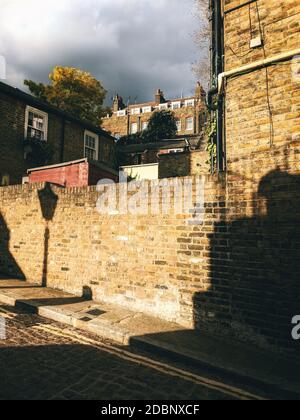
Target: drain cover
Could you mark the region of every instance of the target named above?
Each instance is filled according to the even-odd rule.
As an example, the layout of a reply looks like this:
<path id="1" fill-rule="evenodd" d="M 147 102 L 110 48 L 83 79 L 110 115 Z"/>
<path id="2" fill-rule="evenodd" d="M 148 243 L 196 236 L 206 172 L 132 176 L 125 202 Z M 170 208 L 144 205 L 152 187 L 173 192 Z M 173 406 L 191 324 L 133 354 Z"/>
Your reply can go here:
<path id="1" fill-rule="evenodd" d="M 99 316 L 105 314 L 105 311 L 103 311 L 99 309 L 93 309 L 95 310 L 91 310 L 87 312 L 86 313 L 86 314 L 94 316 Z"/>
<path id="2" fill-rule="evenodd" d="M 87 322 L 91 321 L 93 319 L 86 317 L 84 317 L 80 319 L 80 321 Z"/>

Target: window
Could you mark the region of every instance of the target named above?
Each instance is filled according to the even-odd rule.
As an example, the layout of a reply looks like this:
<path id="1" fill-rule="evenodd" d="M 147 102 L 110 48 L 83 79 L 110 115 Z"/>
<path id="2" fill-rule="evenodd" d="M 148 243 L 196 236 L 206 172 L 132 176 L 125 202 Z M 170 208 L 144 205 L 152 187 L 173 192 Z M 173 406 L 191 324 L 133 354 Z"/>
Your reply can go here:
<path id="1" fill-rule="evenodd" d="M 126 116 L 126 110 L 121 110 L 117 111 L 117 116 L 120 117 Z"/>
<path id="2" fill-rule="evenodd" d="M 185 102 L 185 106 L 188 107 L 194 107 L 195 105 L 195 100 L 193 99 L 189 100 L 186 100 Z"/>
<path id="3" fill-rule="evenodd" d="M 95 134 L 91 132 L 87 131 L 85 131 L 84 154 L 84 157 L 87 158 L 94 160 L 98 160 L 99 140 L 98 136 Z"/>
<path id="4" fill-rule="evenodd" d="M 180 149 L 171 149 L 169 150 L 169 154 L 173 154 L 180 153 L 184 152 L 184 149 L 182 148 Z"/>
<path id="5" fill-rule="evenodd" d="M 134 115 L 139 115 L 141 112 L 140 108 L 134 108 L 131 110 L 131 114 Z"/>
<path id="6" fill-rule="evenodd" d="M 146 107 L 143 107 L 142 110 L 143 113 L 151 113 L 152 111 L 152 107 L 150 106 Z"/>
<path id="7" fill-rule="evenodd" d="M 168 103 L 163 103 L 165 104 L 160 104 L 159 107 L 160 110 L 167 110 L 168 108 Z"/>
<path id="8" fill-rule="evenodd" d="M 10 178 L 9 175 L 5 174 L 6 175 L 2 175 L 1 180 L 1 186 L 9 186 L 10 182 Z"/>
<path id="9" fill-rule="evenodd" d="M 136 134 L 138 131 L 138 124 L 136 123 L 132 123 L 131 126 L 131 134 Z"/>
<path id="10" fill-rule="evenodd" d="M 177 131 L 180 132 L 182 131 L 182 125 L 181 120 L 177 120 L 176 124 L 177 126 Z"/>
<path id="11" fill-rule="evenodd" d="M 173 102 L 172 105 L 171 104 L 173 110 L 180 109 L 181 107 L 181 102 Z"/>
<path id="12" fill-rule="evenodd" d="M 25 138 L 38 140 L 43 141 L 47 141 L 48 121 L 48 115 L 45 113 L 34 108 L 28 107 L 26 108 L 25 123 Z"/>
<path id="13" fill-rule="evenodd" d="M 133 159 L 134 165 L 140 165 L 142 162 L 142 155 L 140 154 L 136 154 L 138 155 L 135 155 Z"/>
<path id="14" fill-rule="evenodd" d="M 190 117 L 186 119 L 186 130 L 189 131 L 193 131 L 194 129 L 194 121 L 193 117 Z"/>
<path id="15" fill-rule="evenodd" d="M 148 128 L 148 124 L 150 123 L 146 122 L 143 122 L 142 125 L 142 131 L 146 130 Z"/>

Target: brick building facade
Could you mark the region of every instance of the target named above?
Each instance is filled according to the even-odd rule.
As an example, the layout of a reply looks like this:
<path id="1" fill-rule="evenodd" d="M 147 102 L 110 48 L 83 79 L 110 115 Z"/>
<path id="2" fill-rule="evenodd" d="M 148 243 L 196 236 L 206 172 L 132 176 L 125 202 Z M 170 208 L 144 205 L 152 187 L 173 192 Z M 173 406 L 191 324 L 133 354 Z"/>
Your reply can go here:
<path id="1" fill-rule="evenodd" d="M 300 213 L 299 209 L 300 195 L 300 80 L 299 76 L 300 62 L 300 0 L 230 0 L 211 2 L 213 42 L 212 47 L 212 74 L 216 76 L 209 94 L 213 100 L 208 101 L 214 110 L 217 128 L 218 169 L 226 172 L 226 187 L 222 191 L 221 205 L 225 207 L 220 213 L 218 222 L 213 222 L 213 231 L 209 236 L 209 274 L 207 278 L 210 284 L 208 292 L 199 291 L 194 297 L 195 325 L 210 325 L 210 329 L 220 332 L 228 331 L 238 337 L 262 346 L 287 346 L 297 348 L 291 339 L 290 328 L 292 317 L 300 312 L 300 262 Z"/>
<path id="2" fill-rule="evenodd" d="M 155 100 L 150 102 L 131 105 L 126 108 L 122 98 L 118 95 L 114 98 L 112 112 L 112 116 L 108 117 L 103 120 L 102 127 L 117 138 L 140 132 L 146 129 L 149 121 L 152 115 L 156 110 L 169 109 L 173 111 L 177 119 L 178 129 L 178 135 L 187 136 L 198 134 L 202 132 L 206 118 L 206 94 L 201 85 L 198 83 L 193 97 L 176 99 L 170 100 L 166 100 L 162 91 L 159 89 L 155 95 Z"/>
<path id="3" fill-rule="evenodd" d="M 115 145 L 115 141 L 107 132 L 75 118 L 19 90 L 0 82 L 0 185 L 15 184 L 21 183 L 29 168 L 42 165 L 37 163 L 30 155 L 30 148 L 24 140 L 31 139 L 47 143 L 52 146 L 53 154 L 47 164 L 53 164 L 80 159 L 86 157 L 102 162 L 113 169 L 117 168 Z"/>
<path id="4" fill-rule="evenodd" d="M 255 0 L 250 1 L 232 0 L 222 0 L 222 26 L 224 26 L 224 38 L 221 53 L 224 57 L 220 72 L 216 64 L 212 72 L 218 75 L 219 80 L 215 81 L 224 104 L 223 115 L 224 119 L 223 130 L 224 128 L 223 150 L 224 166 L 233 171 L 240 160 L 252 156 L 252 153 L 271 150 L 277 147 L 286 147 L 299 139 L 300 134 L 299 123 L 300 53 L 300 4 L 298 0 L 287 0 L 280 2 L 273 0 Z M 264 171 L 265 167 L 259 170 Z M 216 57 L 216 61 L 221 61 Z"/>

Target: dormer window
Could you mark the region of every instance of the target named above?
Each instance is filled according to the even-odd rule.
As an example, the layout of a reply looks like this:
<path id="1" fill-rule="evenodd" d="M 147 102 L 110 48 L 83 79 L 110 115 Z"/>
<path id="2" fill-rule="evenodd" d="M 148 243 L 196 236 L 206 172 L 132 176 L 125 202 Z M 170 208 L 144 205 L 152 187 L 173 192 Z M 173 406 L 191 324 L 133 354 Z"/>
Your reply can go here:
<path id="1" fill-rule="evenodd" d="M 159 110 L 167 110 L 168 108 L 168 103 L 163 103 L 165 104 L 160 104 L 159 106 Z"/>
<path id="2" fill-rule="evenodd" d="M 151 113 L 152 111 L 152 107 L 150 106 L 146 106 L 148 107 L 143 107 L 142 110 L 143 113 Z"/>
<path id="3" fill-rule="evenodd" d="M 181 107 L 181 102 L 172 102 L 172 106 L 171 104 L 172 110 L 180 109 Z"/>
<path id="4" fill-rule="evenodd" d="M 189 99 L 191 100 L 186 100 L 185 102 L 185 106 L 188 107 L 194 107 L 195 105 L 195 100 L 193 99 Z"/>
<path id="5" fill-rule="evenodd" d="M 131 110 L 131 114 L 134 115 L 139 115 L 141 112 L 140 108 L 134 108 Z"/>
<path id="6" fill-rule="evenodd" d="M 33 139 L 43 141 L 47 141 L 48 123 L 48 114 L 41 111 L 37 109 L 27 106 L 26 110 L 25 121 L 25 139 Z"/>

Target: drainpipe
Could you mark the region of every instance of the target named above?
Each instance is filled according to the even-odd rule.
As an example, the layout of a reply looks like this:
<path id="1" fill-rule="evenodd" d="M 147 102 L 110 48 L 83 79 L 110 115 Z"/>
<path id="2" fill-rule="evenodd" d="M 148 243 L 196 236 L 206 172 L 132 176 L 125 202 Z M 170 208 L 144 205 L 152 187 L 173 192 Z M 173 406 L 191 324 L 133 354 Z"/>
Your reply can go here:
<path id="1" fill-rule="evenodd" d="M 215 0 L 215 8 L 216 30 L 216 58 L 217 76 L 223 72 L 223 58 L 224 54 L 223 35 L 223 20 L 220 0 Z M 224 170 L 223 133 L 224 124 L 223 126 L 224 97 L 223 94 L 219 94 L 218 98 L 217 115 L 217 168 L 220 173 Z"/>
<path id="2" fill-rule="evenodd" d="M 212 73 L 214 77 L 219 77 L 219 75 L 223 73 L 223 58 L 224 54 L 223 35 L 223 20 L 220 0 L 210 0 L 212 39 Z M 218 94 L 218 87 L 213 87 L 208 93 L 208 107 L 211 112 L 216 111 L 217 113 L 217 138 L 216 142 L 217 148 L 217 168 L 218 172 L 222 172 L 224 169 L 224 149 L 223 132 L 224 126 L 223 122 L 224 104 L 224 98 L 222 93 L 218 95 L 217 107 L 213 105 L 213 97 Z"/>

